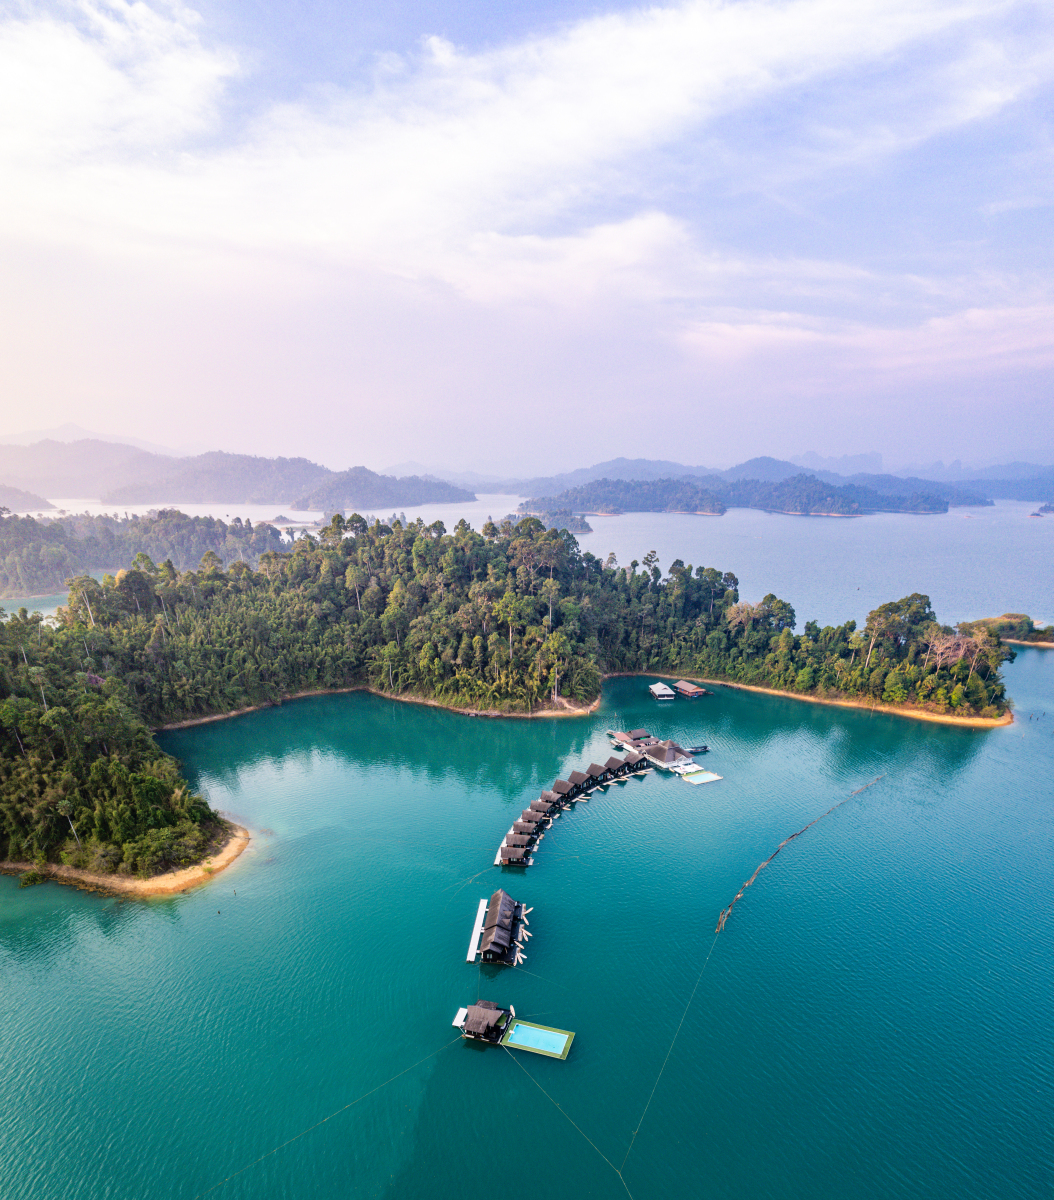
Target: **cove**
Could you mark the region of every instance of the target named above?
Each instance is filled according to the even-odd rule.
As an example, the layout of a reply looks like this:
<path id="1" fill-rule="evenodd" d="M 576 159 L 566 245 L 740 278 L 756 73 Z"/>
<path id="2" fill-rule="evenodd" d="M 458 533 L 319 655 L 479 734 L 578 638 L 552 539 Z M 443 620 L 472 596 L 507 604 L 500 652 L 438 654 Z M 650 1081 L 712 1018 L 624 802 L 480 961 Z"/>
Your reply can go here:
<path id="1" fill-rule="evenodd" d="M 642 678 L 608 679 L 598 712 L 574 721 L 479 720 L 362 693 L 312 698 L 160 737 L 214 804 L 254 833 L 252 848 L 203 890 L 148 902 L 123 901 L 0 877 L 0 1196 L 190 1200 L 232 1175 L 209 1196 L 511 1198 L 708 1196 L 1040 1197 L 1053 1168 L 1054 915 L 1048 890 L 1054 837 L 1054 656 L 1025 649 L 1005 672 L 1019 720 L 1005 729 L 965 730 L 721 688 L 717 696 L 656 706 Z M 556 777 L 607 752 L 604 729 L 640 726 L 690 745 L 705 741 L 722 782 L 694 788 L 666 775 L 631 778 L 559 818 L 526 873 L 489 866 L 512 816 Z M 565 1063 L 532 1056 L 529 1078 L 507 1052 L 454 1041 L 453 1012 L 479 996 L 513 1004 L 521 1017 L 577 1032 Z M 468 967 L 463 954 L 477 901 L 500 884 L 533 907 L 526 972 Z M 719 912 L 784 837 L 878 774 L 885 778 L 787 846 L 737 904 L 700 978 Z M 345 1111 L 242 1172 L 253 1161 L 347 1104 Z"/>

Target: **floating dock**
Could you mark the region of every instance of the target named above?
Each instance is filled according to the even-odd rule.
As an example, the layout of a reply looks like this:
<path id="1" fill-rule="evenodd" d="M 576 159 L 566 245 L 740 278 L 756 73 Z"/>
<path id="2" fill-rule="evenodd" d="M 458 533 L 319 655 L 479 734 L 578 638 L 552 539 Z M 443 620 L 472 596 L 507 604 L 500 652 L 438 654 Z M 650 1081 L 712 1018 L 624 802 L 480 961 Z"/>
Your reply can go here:
<path id="1" fill-rule="evenodd" d="M 488 903 L 487 898 L 481 898 L 479 904 L 473 929 L 466 961 L 473 964 L 479 951 L 479 945 L 484 929 L 484 924 Z"/>

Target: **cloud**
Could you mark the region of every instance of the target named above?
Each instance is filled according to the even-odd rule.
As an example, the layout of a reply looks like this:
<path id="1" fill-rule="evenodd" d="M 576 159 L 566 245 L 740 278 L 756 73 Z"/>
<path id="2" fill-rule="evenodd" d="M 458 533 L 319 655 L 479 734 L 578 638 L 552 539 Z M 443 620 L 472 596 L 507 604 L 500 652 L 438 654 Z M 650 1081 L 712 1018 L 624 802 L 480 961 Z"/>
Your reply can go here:
<path id="1" fill-rule="evenodd" d="M 11 268 L 0 305 L 17 315 L 28 346 L 48 343 L 50 313 L 68 305 L 93 395 L 149 388 L 149 364 L 121 333 L 135 309 L 167 314 L 149 338 L 173 367 L 176 390 L 212 342 L 199 317 L 208 311 L 235 364 L 259 352 L 280 310 L 298 330 L 329 313 L 341 331 L 305 360 L 291 344 L 273 378 L 316 380 L 322 394 L 340 395 L 336 380 L 358 370 L 363 391 L 398 405 L 472 375 L 465 411 L 492 391 L 505 362 L 524 372 L 516 337 L 559 348 L 547 386 L 571 405 L 618 359 L 618 376 L 633 383 L 664 373 L 688 396 L 699 371 L 748 362 L 767 395 L 785 384 L 788 363 L 800 366 L 796 389 L 859 386 L 871 370 L 920 379 L 965 362 L 996 372 L 1007 362 L 1045 370 L 1047 288 L 960 244 L 951 265 L 904 253 L 881 262 L 867 249 L 868 218 L 840 220 L 838 250 L 773 248 L 733 227 L 737 204 L 777 204 L 805 229 L 823 198 L 944 135 L 992 120 L 1048 87 L 1054 70 L 1048 17 L 1015 0 L 702 0 L 593 17 L 553 33 L 473 53 L 431 36 L 412 54 L 379 58 L 371 75 L 342 90 L 311 79 L 297 102 L 261 103 L 247 114 L 232 102 L 232 88 L 248 70 L 193 11 L 178 4 L 81 0 L 18 14 L 0 23 L 0 245 Z M 5 381 L 55 404 L 69 372 L 17 355 Z M 234 372 L 214 345 L 207 358 L 221 380 Z M 396 348 L 431 368 L 394 368 Z M 987 213 L 1019 211 L 1003 194 Z"/>

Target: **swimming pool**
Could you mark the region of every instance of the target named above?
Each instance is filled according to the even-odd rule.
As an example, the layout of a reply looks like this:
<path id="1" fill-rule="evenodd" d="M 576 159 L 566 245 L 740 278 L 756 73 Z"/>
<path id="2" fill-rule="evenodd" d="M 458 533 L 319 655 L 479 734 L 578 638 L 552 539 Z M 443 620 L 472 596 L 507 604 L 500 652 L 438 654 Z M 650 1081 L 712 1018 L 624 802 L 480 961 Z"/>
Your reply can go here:
<path id="1" fill-rule="evenodd" d="M 503 1040 L 507 1045 L 535 1051 L 563 1058 L 572 1036 L 566 1032 L 517 1021 Z"/>

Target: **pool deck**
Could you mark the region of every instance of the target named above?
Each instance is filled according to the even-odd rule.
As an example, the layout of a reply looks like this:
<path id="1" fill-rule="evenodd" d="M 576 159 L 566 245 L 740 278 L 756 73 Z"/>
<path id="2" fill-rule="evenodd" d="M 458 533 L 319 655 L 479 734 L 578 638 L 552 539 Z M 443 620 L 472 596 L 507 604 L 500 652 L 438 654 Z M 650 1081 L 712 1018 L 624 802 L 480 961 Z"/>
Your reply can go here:
<path id="1" fill-rule="evenodd" d="M 566 1059 L 575 1035 L 573 1032 L 546 1026 L 514 1017 L 501 1041 L 501 1045 L 512 1049 L 523 1050 L 545 1056 L 562 1060 Z M 545 1032 L 564 1036 L 565 1040 L 562 1053 L 558 1053 L 527 1045 L 515 1043 L 509 1040 L 518 1027 L 541 1030 Z"/>

